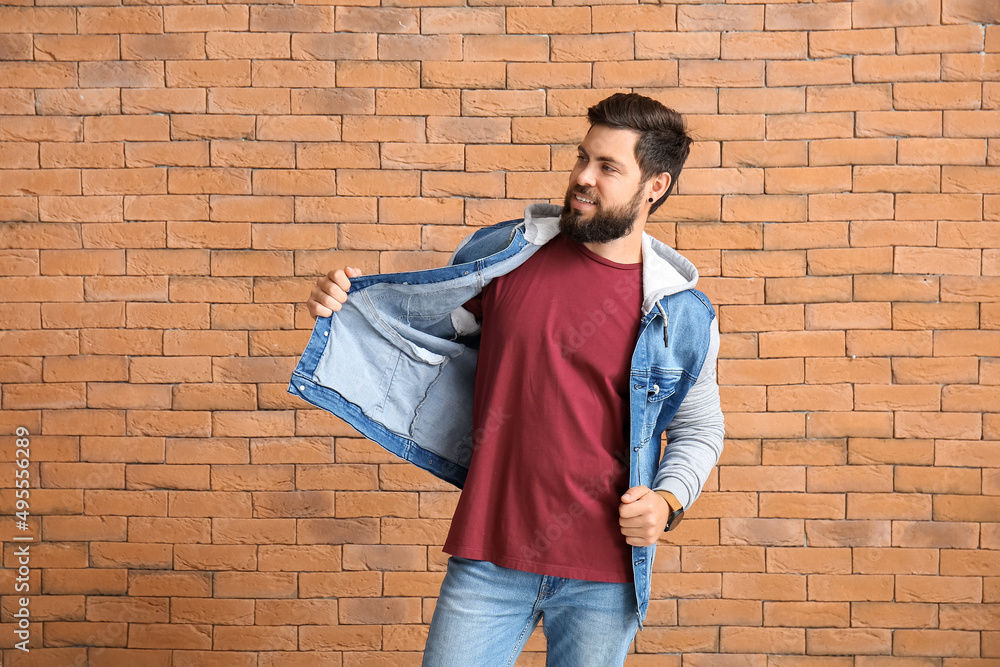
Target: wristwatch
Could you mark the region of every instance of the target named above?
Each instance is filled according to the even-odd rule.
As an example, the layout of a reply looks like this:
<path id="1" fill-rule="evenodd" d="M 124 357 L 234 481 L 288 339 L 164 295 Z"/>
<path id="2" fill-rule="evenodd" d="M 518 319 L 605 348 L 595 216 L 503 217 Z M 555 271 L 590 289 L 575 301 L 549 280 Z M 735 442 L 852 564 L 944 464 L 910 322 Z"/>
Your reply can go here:
<path id="1" fill-rule="evenodd" d="M 677 527 L 683 518 L 684 514 L 684 508 L 676 496 L 668 491 L 660 490 L 654 491 L 663 498 L 671 508 L 671 514 L 669 519 L 665 528 L 665 532 L 669 532 Z"/>

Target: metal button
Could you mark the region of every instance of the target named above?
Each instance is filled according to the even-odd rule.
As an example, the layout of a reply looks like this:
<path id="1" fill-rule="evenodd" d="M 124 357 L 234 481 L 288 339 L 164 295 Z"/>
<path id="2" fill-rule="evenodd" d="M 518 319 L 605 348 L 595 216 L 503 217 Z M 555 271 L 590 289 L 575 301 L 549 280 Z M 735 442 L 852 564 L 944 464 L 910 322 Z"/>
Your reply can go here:
<path id="1" fill-rule="evenodd" d="M 653 388 L 653 395 L 654 395 L 658 394 L 660 389 L 658 385 L 654 383 Z"/>

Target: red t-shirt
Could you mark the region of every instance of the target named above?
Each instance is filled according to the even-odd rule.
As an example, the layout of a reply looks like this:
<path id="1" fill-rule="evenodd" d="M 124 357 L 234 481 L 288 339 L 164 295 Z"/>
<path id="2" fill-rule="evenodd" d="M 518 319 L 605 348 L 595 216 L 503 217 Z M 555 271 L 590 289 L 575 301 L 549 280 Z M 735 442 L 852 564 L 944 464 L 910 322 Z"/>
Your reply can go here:
<path id="1" fill-rule="evenodd" d="M 641 304 L 641 264 L 620 264 L 600 257 L 582 245 L 558 235 L 515 270 L 490 282 L 481 294 L 465 306 L 483 322 L 474 394 L 474 451 L 467 477 L 444 549 L 451 554 L 528 572 L 594 581 L 632 582 L 631 550 L 617 524 L 620 497 L 628 487 L 628 402 L 631 359 L 638 333 Z"/>

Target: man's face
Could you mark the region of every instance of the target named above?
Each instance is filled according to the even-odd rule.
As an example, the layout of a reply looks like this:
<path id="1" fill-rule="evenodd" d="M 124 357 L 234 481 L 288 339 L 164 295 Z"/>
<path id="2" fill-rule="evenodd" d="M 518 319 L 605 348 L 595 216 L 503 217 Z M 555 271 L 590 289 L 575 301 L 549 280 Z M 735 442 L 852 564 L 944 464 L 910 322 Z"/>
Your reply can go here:
<path id="1" fill-rule="evenodd" d="M 642 210 L 645 193 L 634 151 L 639 135 L 634 130 L 613 128 L 594 124 L 579 147 L 577 163 L 571 173 L 560 221 L 560 231 L 573 240 L 582 243 L 605 243 L 623 237 L 631 231 Z"/>

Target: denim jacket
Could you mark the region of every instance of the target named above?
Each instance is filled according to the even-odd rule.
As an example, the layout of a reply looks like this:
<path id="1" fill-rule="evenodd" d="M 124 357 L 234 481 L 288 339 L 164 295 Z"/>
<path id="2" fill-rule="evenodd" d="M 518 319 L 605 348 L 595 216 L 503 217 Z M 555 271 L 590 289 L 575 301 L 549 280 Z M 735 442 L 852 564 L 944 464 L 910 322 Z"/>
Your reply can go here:
<path id="1" fill-rule="evenodd" d="M 512 271 L 558 233 L 558 207 L 539 203 L 526 208 L 525 218 L 483 228 L 465 238 L 443 268 L 353 278 L 344 307 L 331 317 L 319 318 L 291 379 L 289 392 L 344 419 L 364 435 L 398 456 L 461 488 L 473 453 L 472 399 L 478 347 L 476 319 L 461 306 L 494 278 Z M 715 372 L 720 337 L 714 311 L 707 297 L 693 288 L 699 275 L 692 263 L 658 240 L 642 234 L 642 277 L 643 301 L 638 339 L 631 360 L 629 485 L 671 491 L 687 509 L 698 496 L 722 449 L 724 427 Z M 655 545 L 633 548 L 633 571 L 640 624 L 648 611 Z M 668 444 L 661 457 L 660 438 L 665 430 Z"/>

